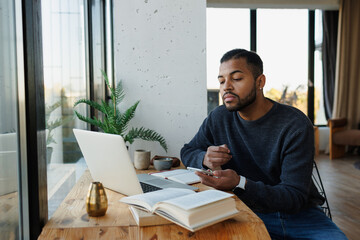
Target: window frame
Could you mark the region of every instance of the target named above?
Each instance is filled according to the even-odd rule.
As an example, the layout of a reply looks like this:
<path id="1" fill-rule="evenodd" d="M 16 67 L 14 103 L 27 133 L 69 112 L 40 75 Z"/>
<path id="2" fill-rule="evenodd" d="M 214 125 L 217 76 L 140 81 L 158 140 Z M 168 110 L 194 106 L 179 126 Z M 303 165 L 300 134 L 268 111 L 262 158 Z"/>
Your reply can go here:
<path id="1" fill-rule="evenodd" d="M 314 115 L 315 117 L 314 106 L 315 102 L 314 101 L 315 96 L 314 95 L 314 75 L 315 71 L 314 67 L 315 61 L 314 62 L 315 50 L 315 10 L 308 10 L 308 32 L 309 30 L 308 39 L 308 82 L 307 86 L 308 90 L 307 99 L 307 115 L 310 120 L 314 125 Z M 257 52 L 257 9 L 250 9 L 250 50 Z"/>
<path id="2" fill-rule="evenodd" d="M 18 14 L 22 17 L 20 24 L 16 26 L 22 29 L 22 38 L 16 37 L 21 43 L 17 43 L 18 73 L 18 97 L 19 127 L 20 137 L 19 141 L 20 159 L 20 170 L 21 200 L 20 213 L 21 211 L 19 230 L 21 238 L 28 239 L 37 239 L 48 220 L 47 172 L 45 130 L 45 110 L 44 87 L 42 46 L 41 2 L 42 1 L 32 1 L 20 0 L 17 4 Z M 85 45 L 86 49 L 85 52 L 87 87 L 90 91 L 90 99 L 96 99 L 95 93 L 91 93 L 91 88 L 94 84 L 94 77 L 93 72 L 99 69 L 94 69 L 92 62 L 94 57 L 91 42 L 94 36 L 91 27 L 93 21 L 91 11 L 92 3 L 96 1 L 100 4 L 102 29 L 101 38 L 105 39 L 107 34 L 111 36 L 108 43 L 113 44 L 112 35 L 112 24 L 107 30 L 111 32 L 106 34 L 105 21 L 105 16 L 110 13 L 112 19 L 111 5 L 112 7 L 112 0 L 84 0 L 85 24 L 86 34 Z M 102 53 L 101 64 L 109 69 L 113 70 L 113 56 L 111 56 L 105 65 L 106 54 L 109 53 L 108 46 L 102 41 Z M 104 101 L 106 97 L 105 92 L 105 87 L 99 91 L 104 93 L 101 97 Z M 104 8 L 105 4 L 111 7 Z"/>
<path id="3" fill-rule="evenodd" d="M 309 30 L 308 39 L 308 82 L 307 86 L 308 90 L 307 99 L 307 115 L 311 122 L 314 124 L 314 85 L 314 69 L 315 39 L 315 10 L 308 10 L 308 32 Z M 251 50 L 256 52 L 257 48 L 257 24 L 256 20 L 257 16 L 257 9 L 251 9 L 250 20 L 250 25 L 251 25 L 250 29 L 251 33 L 250 34 Z"/>

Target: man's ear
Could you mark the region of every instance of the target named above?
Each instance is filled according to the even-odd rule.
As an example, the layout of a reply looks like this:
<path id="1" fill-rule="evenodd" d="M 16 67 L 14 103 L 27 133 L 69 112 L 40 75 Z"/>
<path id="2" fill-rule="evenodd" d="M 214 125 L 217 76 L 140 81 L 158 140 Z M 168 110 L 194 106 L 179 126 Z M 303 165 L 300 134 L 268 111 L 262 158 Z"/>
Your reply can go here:
<path id="1" fill-rule="evenodd" d="M 264 87 L 266 82 L 266 78 L 264 74 L 260 74 L 262 75 L 258 76 L 256 85 L 259 90 L 262 90 Z"/>

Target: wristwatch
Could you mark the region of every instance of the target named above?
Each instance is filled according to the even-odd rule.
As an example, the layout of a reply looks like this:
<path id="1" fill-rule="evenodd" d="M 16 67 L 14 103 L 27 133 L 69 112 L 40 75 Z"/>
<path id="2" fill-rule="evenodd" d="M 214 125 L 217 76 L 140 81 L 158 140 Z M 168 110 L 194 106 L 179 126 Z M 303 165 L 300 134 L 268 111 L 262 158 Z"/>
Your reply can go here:
<path id="1" fill-rule="evenodd" d="M 245 190 L 245 188 L 246 178 L 240 175 L 239 174 L 240 178 L 238 185 L 234 187 L 236 188 L 233 189 L 233 191 L 237 188 L 239 188 L 243 190 Z"/>

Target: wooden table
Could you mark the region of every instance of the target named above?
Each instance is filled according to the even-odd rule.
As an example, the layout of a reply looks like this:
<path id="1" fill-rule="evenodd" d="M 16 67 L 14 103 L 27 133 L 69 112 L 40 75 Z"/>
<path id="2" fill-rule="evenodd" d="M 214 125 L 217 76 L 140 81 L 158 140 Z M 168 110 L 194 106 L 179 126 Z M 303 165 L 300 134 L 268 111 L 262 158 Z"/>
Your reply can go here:
<path id="1" fill-rule="evenodd" d="M 237 216 L 233 218 L 200 230 L 194 233 L 174 224 L 156 226 L 138 227 L 131 214 L 127 205 L 118 201 L 125 195 L 106 189 L 106 193 L 108 198 L 108 209 L 105 216 L 101 217 L 88 217 L 85 206 L 85 201 L 89 186 L 92 181 L 90 174 L 87 170 L 53 215 L 42 231 L 39 240 L 82 239 L 147 239 L 151 240 L 164 239 L 204 239 L 208 240 L 215 239 L 243 239 L 250 240 L 254 239 L 265 240 L 270 238 L 265 226 L 261 219 L 256 216 L 242 201 L 236 198 L 237 207 L 240 212 Z M 195 185 L 201 190 L 209 189 L 210 188 L 200 183 Z"/>

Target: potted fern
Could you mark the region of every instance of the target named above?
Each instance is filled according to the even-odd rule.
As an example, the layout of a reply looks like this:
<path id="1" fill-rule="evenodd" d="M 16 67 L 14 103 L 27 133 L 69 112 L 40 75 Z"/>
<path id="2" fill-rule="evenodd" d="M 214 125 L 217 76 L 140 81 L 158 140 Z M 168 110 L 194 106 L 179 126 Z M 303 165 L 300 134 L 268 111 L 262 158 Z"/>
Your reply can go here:
<path id="1" fill-rule="evenodd" d="M 105 72 L 101 70 L 103 76 L 107 87 L 110 91 L 111 99 L 109 103 L 103 100 L 101 103 L 85 99 L 81 99 L 75 102 L 74 107 L 82 103 L 86 104 L 100 112 L 103 113 L 103 119 L 95 117 L 91 118 L 84 116 L 75 110 L 76 116 L 81 120 L 97 127 L 101 129 L 106 133 L 115 134 L 121 135 L 126 143 L 132 144 L 135 139 L 142 139 L 148 141 L 157 141 L 161 145 L 163 149 L 167 152 L 167 145 L 165 139 L 159 134 L 153 130 L 142 127 L 138 128 L 132 128 L 128 131 L 128 126 L 131 119 L 135 116 L 135 112 L 138 105 L 140 101 L 138 101 L 129 108 L 123 113 L 118 110 L 117 107 L 121 102 L 125 96 L 121 80 L 115 89 L 109 84 L 109 80 Z"/>

